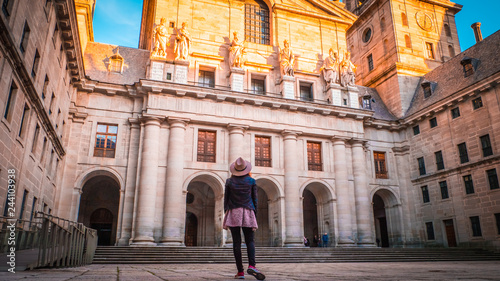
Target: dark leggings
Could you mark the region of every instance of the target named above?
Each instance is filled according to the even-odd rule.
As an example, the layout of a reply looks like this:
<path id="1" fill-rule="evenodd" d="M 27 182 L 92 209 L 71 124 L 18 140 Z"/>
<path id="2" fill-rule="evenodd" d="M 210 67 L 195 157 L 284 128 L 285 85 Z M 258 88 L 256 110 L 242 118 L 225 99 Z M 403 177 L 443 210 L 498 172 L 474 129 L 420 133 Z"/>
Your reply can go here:
<path id="1" fill-rule="evenodd" d="M 240 227 L 230 227 L 231 232 L 233 240 L 233 251 L 235 259 L 238 272 L 244 272 L 242 260 L 241 247 L 241 240 Z M 255 267 L 255 252 L 254 235 L 254 231 L 252 231 L 252 228 L 242 227 L 245 238 L 245 242 L 247 247 L 247 250 L 249 265 Z"/>

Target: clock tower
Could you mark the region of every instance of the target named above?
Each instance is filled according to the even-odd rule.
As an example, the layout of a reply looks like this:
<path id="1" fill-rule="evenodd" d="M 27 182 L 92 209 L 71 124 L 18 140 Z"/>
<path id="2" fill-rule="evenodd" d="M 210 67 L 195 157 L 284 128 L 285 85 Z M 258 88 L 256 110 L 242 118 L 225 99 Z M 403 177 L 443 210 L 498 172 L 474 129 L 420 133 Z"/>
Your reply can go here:
<path id="1" fill-rule="evenodd" d="M 359 17 L 352 27 L 348 30 L 347 37 L 348 48 L 351 53 L 351 59 L 357 67 L 356 84 L 371 87 L 375 87 L 389 109 L 396 117 L 403 117 L 409 107 L 414 93 L 422 76 L 457 54 L 461 52 L 455 22 L 455 14 L 461 10 L 462 6 L 446 0 L 348 0 L 345 7 Z"/>

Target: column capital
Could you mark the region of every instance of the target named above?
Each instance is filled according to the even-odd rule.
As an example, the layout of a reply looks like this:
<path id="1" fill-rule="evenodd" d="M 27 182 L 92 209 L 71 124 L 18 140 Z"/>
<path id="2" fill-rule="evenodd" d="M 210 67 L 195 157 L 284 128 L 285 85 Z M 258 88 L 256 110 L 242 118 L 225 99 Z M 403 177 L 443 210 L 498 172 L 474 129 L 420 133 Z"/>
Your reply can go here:
<path id="1" fill-rule="evenodd" d="M 348 140 L 350 141 L 348 142 L 350 142 L 352 146 L 363 146 L 363 147 L 367 145 L 368 141 L 364 139 L 356 138 L 352 138 Z"/>
<path id="2" fill-rule="evenodd" d="M 159 126 L 161 122 L 162 122 L 166 119 L 164 118 L 166 117 L 157 115 L 143 114 L 139 119 L 142 124 L 151 125 L 157 125 Z"/>
<path id="3" fill-rule="evenodd" d="M 185 129 L 187 125 L 190 121 L 191 120 L 186 118 L 172 117 L 167 117 L 167 121 L 170 126 L 170 128 L 175 128 L 173 127 L 181 128 Z"/>
<path id="4" fill-rule="evenodd" d="M 249 127 L 248 125 L 243 125 L 239 124 L 229 123 L 227 127 L 230 134 L 237 133 L 243 134 Z"/>
<path id="5" fill-rule="evenodd" d="M 131 128 L 139 128 L 141 123 L 141 120 L 138 118 L 128 118 L 128 120 L 131 126 Z"/>
<path id="6" fill-rule="evenodd" d="M 397 155 L 403 155 L 408 154 L 410 150 L 410 146 L 406 145 L 405 146 L 399 147 L 394 147 L 392 148 L 393 152 Z"/>
<path id="7" fill-rule="evenodd" d="M 346 142 L 350 140 L 350 138 L 343 136 L 338 136 L 336 135 L 331 138 L 331 139 L 334 145 L 337 145 L 341 144 L 345 145 Z"/>
<path id="8" fill-rule="evenodd" d="M 303 133 L 299 131 L 289 130 L 284 130 L 280 133 L 284 136 L 284 139 L 296 139 L 297 137 L 298 136 L 302 134 Z"/>

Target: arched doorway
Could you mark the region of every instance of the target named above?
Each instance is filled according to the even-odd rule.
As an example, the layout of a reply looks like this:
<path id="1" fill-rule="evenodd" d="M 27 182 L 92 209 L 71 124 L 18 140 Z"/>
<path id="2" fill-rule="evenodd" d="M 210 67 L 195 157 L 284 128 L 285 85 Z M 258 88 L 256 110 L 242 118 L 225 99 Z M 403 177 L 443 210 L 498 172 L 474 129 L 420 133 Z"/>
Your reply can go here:
<path id="1" fill-rule="evenodd" d="M 192 213 L 187 211 L 186 216 L 186 222 L 185 241 L 185 245 L 188 246 L 197 246 L 197 238 L 198 224 L 198 220 L 196 216 Z"/>
<path id="2" fill-rule="evenodd" d="M 278 186 L 274 181 L 268 178 L 257 178 L 256 183 L 258 187 L 258 200 L 257 221 L 259 227 L 255 234 L 255 238 L 256 246 L 276 246 L 274 247 L 282 246 L 283 240 L 281 226 L 281 206 L 282 200 Z"/>
<path id="3" fill-rule="evenodd" d="M 86 226 L 96 229 L 98 234 L 98 245 L 114 245 L 116 241 L 117 222 L 120 193 L 119 185 L 111 176 L 99 175 L 100 176 L 95 176 L 86 181 L 82 189 L 82 194 L 80 200 L 78 218 L 78 222 L 82 223 Z"/>
<path id="4" fill-rule="evenodd" d="M 398 202 L 396 197 L 393 192 L 387 189 L 379 189 L 373 196 L 372 202 L 377 245 L 381 247 L 398 247 L 403 246 L 401 213 L 401 206 Z"/>
<path id="5" fill-rule="evenodd" d="M 257 217 L 258 229 L 255 233 L 255 246 L 271 246 L 270 232 L 269 225 L 269 217 L 268 198 L 266 192 L 262 188 L 258 188 L 258 200 Z"/>
<path id="6" fill-rule="evenodd" d="M 303 227 L 304 235 L 310 242 L 311 247 L 318 246 L 318 244 L 314 243 L 314 237 L 317 236 L 317 240 L 321 240 L 322 234 L 327 233 L 329 237 L 329 246 L 335 245 L 335 232 L 333 227 L 334 215 L 333 209 L 334 207 L 332 194 L 329 189 L 324 183 L 318 182 L 312 182 L 307 184 L 302 193 L 303 201 Z"/>

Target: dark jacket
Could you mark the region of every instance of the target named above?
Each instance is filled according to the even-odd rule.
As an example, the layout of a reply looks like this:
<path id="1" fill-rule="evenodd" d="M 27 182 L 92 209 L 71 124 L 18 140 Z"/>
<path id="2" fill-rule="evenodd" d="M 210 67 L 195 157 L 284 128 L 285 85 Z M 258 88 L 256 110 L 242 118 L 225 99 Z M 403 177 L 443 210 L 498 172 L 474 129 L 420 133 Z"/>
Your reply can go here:
<path id="1" fill-rule="evenodd" d="M 257 209 L 257 188 L 255 179 L 248 175 L 243 176 L 233 176 L 226 180 L 225 188 L 224 201 L 224 212 L 228 211 L 229 209 L 233 209 L 243 207 L 252 210 L 256 213 Z"/>

